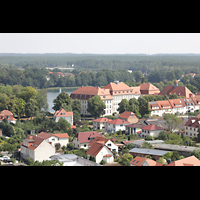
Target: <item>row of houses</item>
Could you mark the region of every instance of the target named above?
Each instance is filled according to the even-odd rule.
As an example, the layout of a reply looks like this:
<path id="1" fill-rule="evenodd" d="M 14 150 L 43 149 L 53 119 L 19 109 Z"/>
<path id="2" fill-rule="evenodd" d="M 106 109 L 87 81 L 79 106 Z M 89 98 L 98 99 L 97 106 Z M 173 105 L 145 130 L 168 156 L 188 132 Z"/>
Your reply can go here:
<path id="1" fill-rule="evenodd" d="M 155 115 L 159 116 L 163 116 L 165 114 L 184 114 L 188 112 L 193 112 L 200 109 L 200 97 L 190 97 L 192 98 L 187 98 L 173 99 L 165 100 L 161 101 L 149 102 L 149 107 L 151 111 L 151 116 Z"/>

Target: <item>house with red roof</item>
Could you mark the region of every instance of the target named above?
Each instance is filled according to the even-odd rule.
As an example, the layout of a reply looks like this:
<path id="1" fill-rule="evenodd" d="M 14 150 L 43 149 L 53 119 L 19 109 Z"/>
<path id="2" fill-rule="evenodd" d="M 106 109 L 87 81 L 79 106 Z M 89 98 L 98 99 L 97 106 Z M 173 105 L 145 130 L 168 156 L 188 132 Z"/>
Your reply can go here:
<path id="1" fill-rule="evenodd" d="M 167 86 L 158 94 L 162 96 L 166 94 L 168 96 L 170 96 L 170 94 L 175 94 L 179 96 L 183 96 L 187 98 L 194 97 L 196 96 L 185 86 L 178 86 L 178 81 L 176 80 L 175 79 L 174 86 Z"/>
<path id="2" fill-rule="evenodd" d="M 89 143 L 96 137 L 100 137 L 104 136 L 102 135 L 96 131 L 91 131 L 89 132 L 79 132 L 73 139 L 72 144 L 74 144 L 74 147 L 79 149 L 83 148 L 84 149 L 88 149 L 89 147 Z"/>
<path id="3" fill-rule="evenodd" d="M 12 113 L 8 110 L 4 110 L 0 112 L 0 123 L 3 119 L 7 119 L 8 123 L 14 123 L 15 124 L 17 120 L 17 119 L 14 118 Z"/>
<path id="4" fill-rule="evenodd" d="M 98 141 L 96 141 L 96 142 L 92 144 L 92 145 L 86 153 L 87 155 L 87 159 L 89 159 L 91 155 L 92 156 L 95 158 L 95 162 L 98 163 L 100 163 L 103 159 L 106 163 L 110 163 L 114 161 L 113 153 L 110 148 L 105 145 L 105 143 Z"/>
<path id="5" fill-rule="evenodd" d="M 20 152 L 21 156 L 22 159 L 26 159 L 28 157 L 32 159 L 34 161 L 38 160 L 37 161 L 41 162 L 44 160 L 50 160 L 50 156 L 54 155 L 55 153 L 55 147 L 49 142 L 45 139 L 41 137 L 37 137 L 37 135 L 29 135 L 26 139 L 25 138 L 20 146 L 21 150 Z"/>
<path id="6" fill-rule="evenodd" d="M 175 161 L 170 163 L 167 165 L 165 166 L 200 166 L 200 160 L 198 159 L 194 156 L 191 156 L 178 160 Z"/>
<path id="7" fill-rule="evenodd" d="M 73 112 L 69 112 L 65 111 L 62 107 L 61 109 L 56 111 L 54 114 L 53 118 L 57 123 L 61 117 L 62 118 L 69 122 L 72 126 L 73 124 Z"/>
<path id="8" fill-rule="evenodd" d="M 119 118 L 126 121 L 130 123 L 137 123 L 139 120 L 137 116 L 135 115 L 136 114 L 130 111 L 124 111 L 124 112 L 120 114 Z"/>
<path id="9" fill-rule="evenodd" d="M 159 163 L 151 159 L 143 157 L 137 156 L 131 161 L 130 162 L 130 166 L 163 166 L 163 164 L 161 163 Z"/>
<path id="10" fill-rule="evenodd" d="M 69 135 L 67 133 L 63 133 L 51 134 L 44 132 L 40 132 L 42 133 L 37 134 L 37 137 L 44 139 L 48 142 L 50 142 L 54 147 L 56 143 L 60 143 L 61 147 L 63 146 L 67 146 L 67 145 L 69 142 Z"/>
<path id="11" fill-rule="evenodd" d="M 108 148 L 109 147 L 112 152 L 115 151 L 118 153 L 118 146 L 113 143 L 112 140 L 104 138 L 105 137 L 98 137 L 98 136 L 94 138 L 89 144 L 89 149 L 94 143 L 98 142 L 97 143 L 105 144 Z"/>
<path id="12" fill-rule="evenodd" d="M 113 120 L 104 117 L 102 118 L 98 118 L 94 120 L 93 121 L 93 128 L 96 129 L 103 129 L 107 130 L 107 123 L 108 121 L 112 121 Z"/>
<path id="13" fill-rule="evenodd" d="M 107 131 L 110 132 L 115 132 L 121 130 L 121 131 L 125 131 L 125 125 L 131 124 L 130 123 L 124 120 L 117 118 L 119 119 L 112 120 L 107 122 Z"/>
<path id="14" fill-rule="evenodd" d="M 141 132 L 140 137 L 147 137 L 147 135 L 149 135 L 153 137 L 157 137 L 160 132 L 164 130 L 165 129 L 161 127 L 154 124 L 152 124 L 147 126 L 141 127 Z"/>

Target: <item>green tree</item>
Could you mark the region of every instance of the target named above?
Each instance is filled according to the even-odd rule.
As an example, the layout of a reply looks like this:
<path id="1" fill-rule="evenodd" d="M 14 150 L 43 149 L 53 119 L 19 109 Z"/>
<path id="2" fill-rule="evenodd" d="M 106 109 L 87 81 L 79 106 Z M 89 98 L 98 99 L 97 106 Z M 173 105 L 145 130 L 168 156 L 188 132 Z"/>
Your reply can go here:
<path id="1" fill-rule="evenodd" d="M 26 102 L 21 98 L 17 98 L 16 96 L 15 100 L 14 109 L 14 113 L 16 113 L 18 117 L 18 121 L 25 113 L 25 108 Z"/>
<path id="2" fill-rule="evenodd" d="M 141 115 L 144 116 L 146 113 L 147 115 L 150 114 L 151 111 L 150 110 L 148 102 L 145 98 L 141 97 L 138 98 L 139 106 L 139 110 Z"/>
<path id="3" fill-rule="evenodd" d="M 58 127 L 59 127 L 60 131 L 67 133 L 68 133 L 69 137 L 73 132 L 73 130 L 71 128 L 71 124 L 69 122 L 62 118 L 61 117 L 57 123 Z"/>
<path id="4" fill-rule="evenodd" d="M 103 102 L 99 96 L 96 95 L 94 96 L 88 100 L 88 107 L 87 112 L 88 112 L 93 116 L 96 118 L 101 116 L 106 108 L 106 106 L 104 102 Z"/>
<path id="5" fill-rule="evenodd" d="M 120 164 L 128 166 L 130 165 L 130 161 L 133 160 L 133 156 L 131 154 L 127 153 L 126 153 L 120 158 L 119 162 Z"/>
<path id="6" fill-rule="evenodd" d="M 165 114 L 164 119 L 166 122 L 168 126 L 168 130 L 172 133 L 179 125 L 183 125 L 183 122 L 181 118 L 179 118 L 172 114 Z"/>
<path id="7" fill-rule="evenodd" d="M 80 114 L 81 107 L 81 103 L 79 99 L 75 99 L 72 103 L 72 110 L 75 111 L 75 110 L 79 112 Z"/>
<path id="8" fill-rule="evenodd" d="M 119 106 L 117 110 L 118 111 L 120 112 L 118 113 L 123 113 L 123 112 L 128 110 L 129 108 L 129 101 L 126 99 L 122 99 L 122 101 L 118 104 Z"/>
<path id="9" fill-rule="evenodd" d="M 37 105 L 37 101 L 33 99 L 29 99 L 25 106 L 25 113 L 27 117 L 31 117 L 32 118 L 33 116 L 37 116 L 36 115 L 39 111 L 39 109 Z"/>
<path id="10" fill-rule="evenodd" d="M 23 88 L 21 93 L 18 94 L 18 97 L 24 99 L 24 100 L 26 103 L 30 100 L 28 99 L 36 99 L 38 93 L 33 87 L 29 86 L 28 86 L 24 88 Z"/>
<path id="11" fill-rule="evenodd" d="M 64 109 L 68 109 L 65 107 L 69 107 L 67 106 L 71 107 L 71 99 L 67 92 L 62 91 L 56 98 L 56 100 L 55 98 L 53 102 L 54 104 L 53 109 L 56 111 L 60 109 L 62 106 L 63 108 Z"/>

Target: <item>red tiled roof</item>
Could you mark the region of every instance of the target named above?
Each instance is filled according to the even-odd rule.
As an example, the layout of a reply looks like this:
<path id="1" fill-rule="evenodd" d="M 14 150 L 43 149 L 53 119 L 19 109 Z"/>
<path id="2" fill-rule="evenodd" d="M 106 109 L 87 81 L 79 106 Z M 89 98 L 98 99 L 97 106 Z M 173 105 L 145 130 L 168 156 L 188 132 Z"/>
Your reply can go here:
<path id="1" fill-rule="evenodd" d="M 122 113 L 121 114 L 119 117 L 120 118 L 126 118 L 126 119 L 130 117 L 131 116 L 138 118 L 136 117 L 138 116 L 134 115 L 136 114 L 130 111 L 125 111 Z"/>
<path id="2" fill-rule="evenodd" d="M 140 86 L 141 95 L 142 94 L 151 94 L 160 93 L 160 91 L 157 87 L 150 83 L 142 83 Z"/>
<path id="3" fill-rule="evenodd" d="M 170 86 L 166 86 L 159 94 L 159 95 L 163 95 L 165 94 L 169 96 L 171 95 L 169 94 L 175 94 L 179 96 L 184 96 L 188 98 L 189 97 L 194 97 L 195 95 L 185 86 L 176 86 L 178 87 Z"/>
<path id="4" fill-rule="evenodd" d="M 94 138 L 98 136 L 98 137 L 102 137 L 103 136 L 96 131 L 92 131 L 90 132 L 80 132 L 76 135 L 76 139 L 77 137 L 80 143 L 89 143 L 90 142 L 90 138 Z"/>
<path id="5" fill-rule="evenodd" d="M 200 160 L 198 159 L 194 156 L 190 156 L 179 160 L 177 160 L 165 166 L 200 166 Z"/>
<path id="6" fill-rule="evenodd" d="M 98 118 L 92 121 L 97 122 L 102 122 L 113 121 L 110 119 L 106 118 L 102 117 L 104 118 Z"/>
<path id="7" fill-rule="evenodd" d="M 69 135 L 66 133 L 60 133 L 56 134 L 51 134 L 59 138 L 69 138 Z"/>
<path id="8" fill-rule="evenodd" d="M 119 119 L 116 119 L 108 122 L 111 124 L 130 124 L 130 123 L 124 120 L 117 118 Z"/>
<path id="9" fill-rule="evenodd" d="M 65 111 L 62 107 L 61 109 L 56 111 L 54 115 L 54 116 L 58 117 L 62 117 L 71 116 L 73 115 L 73 112 L 69 112 Z"/>
<path id="10" fill-rule="evenodd" d="M 109 139 L 107 139 L 101 136 L 101 137 L 98 136 L 94 138 L 89 144 L 89 146 L 91 146 L 95 143 L 97 142 L 98 144 L 98 142 L 102 144 L 106 144 Z"/>
<path id="11" fill-rule="evenodd" d="M 163 130 L 165 129 L 154 124 L 152 124 L 147 126 L 141 128 L 141 129 L 148 130 Z"/>
<path id="12" fill-rule="evenodd" d="M 53 135 L 45 132 L 39 132 L 41 133 L 37 134 L 37 137 L 41 138 L 46 140 L 47 139 L 51 137 Z"/>
<path id="13" fill-rule="evenodd" d="M 200 126 L 200 118 L 194 117 L 190 117 L 189 119 L 185 124 L 185 126 L 194 127 L 195 128 L 199 128 Z"/>
<path id="14" fill-rule="evenodd" d="M 79 88 L 78 89 L 71 93 L 70 97 L 73 99 L 78 99 L 87 100 L 92 97 L 96 95 L 100 96 L 102 100 L 112 99 L 112 95 L 111 97 L 109 89 L 102 88 L 98 87 L 87 87 L 83 86 Z"/>
<path id="15" fill-rule="evenodd" d="M 114 95 L 130 94 L 141 94 L 140 89 L 140 87 L 139 86 L 135 87 L 130 87 L 124 83 L 123 82 L 119 82 L 118 84 L 112 82 L 110 83 L 104 87 L 102 88 L 109 89 L 111 94 Z"/>

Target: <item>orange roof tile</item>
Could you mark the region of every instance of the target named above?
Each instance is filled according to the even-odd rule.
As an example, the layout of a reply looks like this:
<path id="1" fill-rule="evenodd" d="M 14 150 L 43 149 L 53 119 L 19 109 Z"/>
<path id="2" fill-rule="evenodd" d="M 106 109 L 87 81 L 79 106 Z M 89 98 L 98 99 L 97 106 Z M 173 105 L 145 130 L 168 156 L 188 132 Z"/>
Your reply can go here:
<path id="1" fill-rule="evenodd" d="M 130 123 L 124 120 L 118 118 L 118 119 L 113 120 L 108 122 L 108 123 L 113 124 L 130 124 Z"/>
<path id="2" fill-rule="evenodd" d="M 56 111 L 54 115 L 54 116 L 58 117 L 62 117 L 71 116 L 73 115 L 73 112 L 69 112 L 65 111 L 62 107 L 61 109 Z"/>
<path id="3" fill-rule="evenodd" d="M 147 126 L 141 127 L 141 129 L 148 130 L 163 130 L 165 129 L 161 127 L 154 124 L 152 124 Z"/>
<path id="4" fill-rule="evenodd" d="M 130 111 L 125 111 L 122 113 L 121 114 L 119 117 L 120 118 L 126 118 L 126 119 L 130 117 L 131 116 L 138 118 L 136 117 L 138 116 L 134 115 L 136 114 Z"/>
<path id="5" fill-rule="evenodd" d="M 60 133 L 56 134 L 51 134 L 59 138 L 69 138 L 69 135 L 66 133 Z"/>
<path id="6" fill-rule="evenodd" d="M 141 95 L 142 94 L 151 94 L 160 93 L 160 91 L 157 87 L 150 83 L 142 83 L 140 86 Z"/>
<path id="7" fill-rule="evenodd" d="M 194 156 L 190 156 L 179 160 L 177 160 L 165 166 L 200 166 L 200 160 L 198 159 Z"/>

